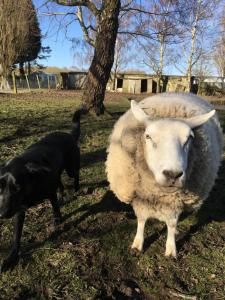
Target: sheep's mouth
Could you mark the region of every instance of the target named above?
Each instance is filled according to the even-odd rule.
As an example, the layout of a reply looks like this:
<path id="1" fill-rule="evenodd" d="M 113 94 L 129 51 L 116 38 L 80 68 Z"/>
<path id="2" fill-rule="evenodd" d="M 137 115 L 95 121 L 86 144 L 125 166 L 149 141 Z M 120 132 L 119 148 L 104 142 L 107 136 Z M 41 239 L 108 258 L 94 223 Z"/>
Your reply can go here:
<path id="1" fill-rule="evenodd" d="M 174 193 L 178 191 L 180 191 L 184 189 L 184 185 L 176 184 L 178 185 L 163 185 L 157 184 L 157 185 L 161 191 L 169 193 Z"/>
<path id="2" fill-rule="evenodd" d="M 158 185 L 161 191 L 169 193 L 174 193 L 178 191 L 179 190 L 181 190 L 181 187 L 173 186 L 164 186 Z"/>

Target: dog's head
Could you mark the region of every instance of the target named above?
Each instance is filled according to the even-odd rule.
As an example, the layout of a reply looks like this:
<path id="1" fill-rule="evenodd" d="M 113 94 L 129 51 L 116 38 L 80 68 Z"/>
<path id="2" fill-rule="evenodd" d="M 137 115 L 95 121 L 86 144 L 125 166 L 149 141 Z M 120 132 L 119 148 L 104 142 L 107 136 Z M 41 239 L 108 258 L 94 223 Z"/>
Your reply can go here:
<path id="1" fill-rule="evenodd" d="M 2 175 L 0 172 L 0 218 L 9 218 L 13 216 L 19 209 L 20 207 L 20 203 L 19 198 L 20 200 L 19 193 L 20 189 L 18 185 L 16 184 L 16 180 L 14 176 L 10 173 L 6 173 Z"/>

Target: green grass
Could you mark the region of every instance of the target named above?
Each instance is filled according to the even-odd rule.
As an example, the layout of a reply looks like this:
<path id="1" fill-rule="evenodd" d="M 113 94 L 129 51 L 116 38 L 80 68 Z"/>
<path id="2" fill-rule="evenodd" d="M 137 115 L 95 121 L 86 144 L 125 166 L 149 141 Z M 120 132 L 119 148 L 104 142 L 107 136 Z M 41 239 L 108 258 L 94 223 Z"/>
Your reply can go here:
<path id="1" fill-rule="evenodd" d="M 48 201 L 28 211 L 26 218 L 22 240 L 20 263 L 13 270 L 0 275 L 0 299 L 142 299 L 175 299 L 173 292 L 189 295 L 196 295 L 198 299 L 225 299 L 225 169 L 223 164 L 216 185 L 207 201 L 199 212 L 180 221 L 177 242 L 179 252 L 177 261 L 164 257 L 166 234 L 165 225 L 157 221 L 149 221 L 146 230 L 145 252 L 138 257 L 131 255 L 129 248 L 136 231 L 136 219 L 130 207 L 122 204 L 110 192 L 107 185 L 104 164 L 108 139 L 115 121 L 130 105 L 124 97 L 110 95 L 110 99 L 106 103 L 107 110 L 112 113 L 99 117 L 89 116 L 82 118 L 81 152 L 82 150 L 81 189 L 78 194 L 74 194 L 71 180 L 63 176 L 68 200 L 61 209 L 65 221 L 54 229 L 51 207 Z M 69 131 L 71 127 L 71 119 L 74 108 L 79 104 L 80 94 L 61 93 L 27 94 L 16 96 L 0 96 L 0 161 L 4 161 L 20 153 L 30 144 L 46 134 L 56 130 Z M 12 225 L 10 220 L 0 222 L 0 261 L 5 257 L 10 247 Z M 221 124 L 225 127 L 225 113 L 220 113 Z"/>

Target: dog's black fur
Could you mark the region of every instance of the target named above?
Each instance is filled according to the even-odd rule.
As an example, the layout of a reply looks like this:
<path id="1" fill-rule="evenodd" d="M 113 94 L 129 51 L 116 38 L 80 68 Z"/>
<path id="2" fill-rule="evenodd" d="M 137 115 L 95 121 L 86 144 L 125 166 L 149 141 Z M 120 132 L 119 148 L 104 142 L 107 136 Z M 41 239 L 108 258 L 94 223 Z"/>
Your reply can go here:
<path id="1" fill-rule="evenodd" d="M 26 208 L 27 209 L 41 202 L 45 199 L 50 199 L 52 205 L 55 224 L 61 223 L 61 215 L 57 195 L 57 191 L 63 192 L 64 189 L 61 180 L 61 173 L 65 170 L 70 178 L 74 178 L 74 188 L 76 192 L 79 188 L 80 152 L 78 142 L 80 134 L 80 112 L 76 111 L 73 117 L 73 129 L 71 134 L 59 132 L 51 133 L 36 143 L 32 144 L 26 151 L 0 167 L 0 218 L 9 218 L 14 217 L 14 222 L 13 245 L 9 255 L 3 262 L 1 269 L 2 272 L 11 268 L 17 263 L 19 256 L 18 256 Z"/>

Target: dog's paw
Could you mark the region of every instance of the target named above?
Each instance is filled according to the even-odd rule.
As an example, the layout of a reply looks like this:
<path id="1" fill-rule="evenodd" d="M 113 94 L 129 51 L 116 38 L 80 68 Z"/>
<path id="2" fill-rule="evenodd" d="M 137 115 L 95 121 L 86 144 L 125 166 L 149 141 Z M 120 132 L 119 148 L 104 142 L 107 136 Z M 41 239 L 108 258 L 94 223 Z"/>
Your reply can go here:
<path id="1" fill-rule="evenodd" d="M 61 224 L 62 222 L 62 217 L 57 217 L 55 218 L 54 219 L 54 226 L 57 226 Z"/>
<path id="2" fill-rule="evenodd" d="M 9 256 L 7 259 L 3 260 L 3 261 L 0 272 L 1 273 L 5 272 L 14 268 L 17 264 L 19 260 L 19 256 L 20 255 L 16 254 L 12 256 Z"/>
<path id="3" fill-rule="evenodd" d="M 74 190 L 75 192 L 79 191 L 80 187 L 80 185 L 78 184 L 74 184 Z"/>

